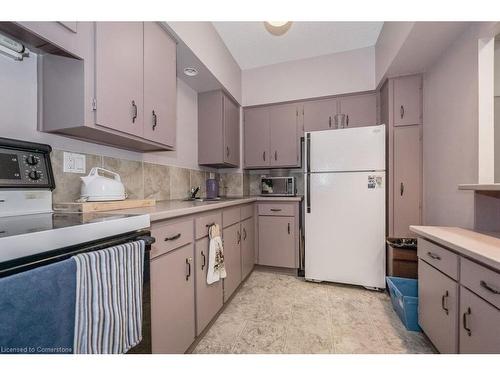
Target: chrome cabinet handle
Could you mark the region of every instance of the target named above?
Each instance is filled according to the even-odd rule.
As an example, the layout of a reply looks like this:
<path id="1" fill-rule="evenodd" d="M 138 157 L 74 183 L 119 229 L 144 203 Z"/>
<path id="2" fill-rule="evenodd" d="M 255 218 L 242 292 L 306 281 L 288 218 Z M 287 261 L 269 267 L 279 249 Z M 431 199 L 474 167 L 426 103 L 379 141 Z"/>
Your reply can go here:
<path id="1" fill-rule="evenodd" d="M 332 120 L 331 116 L 329 116 L 329 120 L 328 122 L 330 129 L 332 125 Z"/>
<path id="2" fill-rule="evenodd" d="M 203 258 L 203 262 L 201 268 L 201 270 L 203 270 L 206 264 L 206 257 L 203 251 L 201 251 L 201 255 Z"/>
<path id="3" fill-rule="evenodd" d="M 239 230 L 237 233 L 237 244 L 240 244 L 241 242 L 241 234 Z"/>
<path id="4" fill-rule="evenodd" d="M 482 287 L 490 292 L 494 294 L 500 294 L 500 290 L 498 290 L 493 287 L 489 285 L 485 281 L 481 280 L 480 283 L 481 287 Z"/>
<path id="5" fill-rule="evenodd" d="M 287 229 L 289 235 L 291 232 L 291 228 L 290 223 L 287 224 Z"/>
<path id="6" fill-rule="evenodd" d="M 427 255 L 433 259 L 437 260 L 441 260 L 441 257 L 438 255 L 431 252 L 427 252 Z"/>
<path id="7" fill-rule="evenodd" d="M 403 119 L 405 112 L 404 107 L 402 104 L 400 107 L 400 115 L 401 119 Z"/>
<path id="8" fill-rule="evenodd" d="M 400 196 L 403 196 L 404 192 L 404 184 L 402 181 L 400 184 Z"/>
<path id="9" fill-rule="evenodd" d="M 462 322 L 464 330 L 466 330 L 469 337 L 470 335 L 471 337 L 471 330 L 468 326 L 467 316 L 470 315 L 471 315 L 471 308 L 469 307 L 466 312 L 463 313 Z"/>
<path id="10" fill-rule="evenodd" d="M 449 292 L 447 290 L 446 292 L 442 297 L 442 308 L 446 313 L 447 316 L 449 313 L 449 308 L 447 306 L 447 301 L 449 296 Z"/>
<path id="11" fill-rule="evenodd" d="M 153 109 L 152 114 L 152 130 L 154 131 L 156 129 L 157 125 L 157 115 Z"/>
<path id="12" fill-rule="evenodd" d="M 137 117 L 138 111 L 137 106 L 135 102 L 135 100 L 132 100 L 132 121 L 134 124 Z"/>
<path id="13" fill-rule="evenodd" d="M 191 275 L 191 266 L 192 258 L 190 257 L 188 258 L 186 258 L 187 272 L 186 277 L 186 281 L 188 281 Z"/>
<path id="14" fill-rule="evenodd" d="M 278 212 L 282 211 L 282 209 L 272 208 L 269 210 L 273 212 Z"/>
<path id="15" fill-rule="evenodd" d="M 266 151 L 263 151 L 263 152 L 262 156 L 264 161 L 266 161 Z"/>
<path id="16" fill-rule="evenodd" d="M 163 240 L 166 241 L 170 241 L 179 239 L 181 237 L 181 233 L 179 233 L 175 235 L 170 237 L 167 237 Z"/>
<path id="17" fill-rule="evenodd" d="M 346 118 L 346 127 L 350 126 L 349 125 L 349 115 L 347 115 Z"/>
<path id="18" fill-rule="evenodd" d="M 275 161 L 277 161 L 277 153 L 276 149 L 274 155 Z"/>
<path id="19" fill-rule="evenodd" d="M 246 240 L 247 236 L 246 228 L 243 228 L 243 240 Z"/>

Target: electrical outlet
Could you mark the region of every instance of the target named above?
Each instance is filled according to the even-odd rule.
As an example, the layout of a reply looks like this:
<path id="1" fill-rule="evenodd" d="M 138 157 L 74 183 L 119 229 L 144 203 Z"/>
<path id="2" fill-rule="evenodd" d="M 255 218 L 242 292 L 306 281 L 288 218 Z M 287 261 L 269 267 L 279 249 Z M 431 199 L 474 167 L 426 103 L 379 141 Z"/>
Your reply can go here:
<path id="1" fill-rule="evenodd" d="M 78 154 L 74 153 L 64 152 L 64 158 L 63 171 L 70 173 L 77 173 L 84 174 L 86 170 L 86 156 L 83 154 Z"/>

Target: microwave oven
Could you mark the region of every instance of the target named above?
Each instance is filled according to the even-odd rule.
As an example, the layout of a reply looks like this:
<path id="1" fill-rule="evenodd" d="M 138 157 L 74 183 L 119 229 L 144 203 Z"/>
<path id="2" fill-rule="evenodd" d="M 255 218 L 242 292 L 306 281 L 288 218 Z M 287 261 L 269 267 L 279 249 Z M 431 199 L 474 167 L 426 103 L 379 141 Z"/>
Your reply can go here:
<path id="1" fill-rule="evenodd" d="M 296 177 L 261 177 L 261 196 L 296 196 Z"/>

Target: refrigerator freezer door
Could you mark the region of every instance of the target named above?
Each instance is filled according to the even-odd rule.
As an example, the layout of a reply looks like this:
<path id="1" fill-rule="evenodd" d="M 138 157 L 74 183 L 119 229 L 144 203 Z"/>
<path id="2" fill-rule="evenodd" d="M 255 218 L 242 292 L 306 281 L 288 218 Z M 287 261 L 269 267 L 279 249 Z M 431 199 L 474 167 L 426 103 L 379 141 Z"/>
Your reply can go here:
<path id="1" fill-rule="evenodd" d="M 306 184 L 310 191 L 306 191 L 310 206 L 310 212 L 305 212 L 305 279 L 361 285 L 366 287 L 385 288 L 385 172 L 354 172 L 352 173 L 318 173 L 306 175 L 311 180 Z"/>
<path id="2" fill-rule="evenodd" d="M 310 132 L 306 134 L 306 172 L 356 171 L 385 170 L 385 125 L 375 126 Z"/>

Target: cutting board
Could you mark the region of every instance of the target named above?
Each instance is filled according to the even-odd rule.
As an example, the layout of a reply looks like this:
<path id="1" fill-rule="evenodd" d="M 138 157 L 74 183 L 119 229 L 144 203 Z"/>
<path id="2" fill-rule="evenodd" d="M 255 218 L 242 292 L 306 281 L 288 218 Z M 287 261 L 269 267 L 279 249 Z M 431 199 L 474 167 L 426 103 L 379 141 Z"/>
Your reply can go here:
<path id="1" fill-rule="evenodd" d="M 156 202 L 154 199 L 128 199 L 120 201 L 92 202 L 82 202 L 54 203 L 54 211 L 75 212 L 86 213 L 93 212 L 97 212 L 117 210 L 155 206 Z"/>

